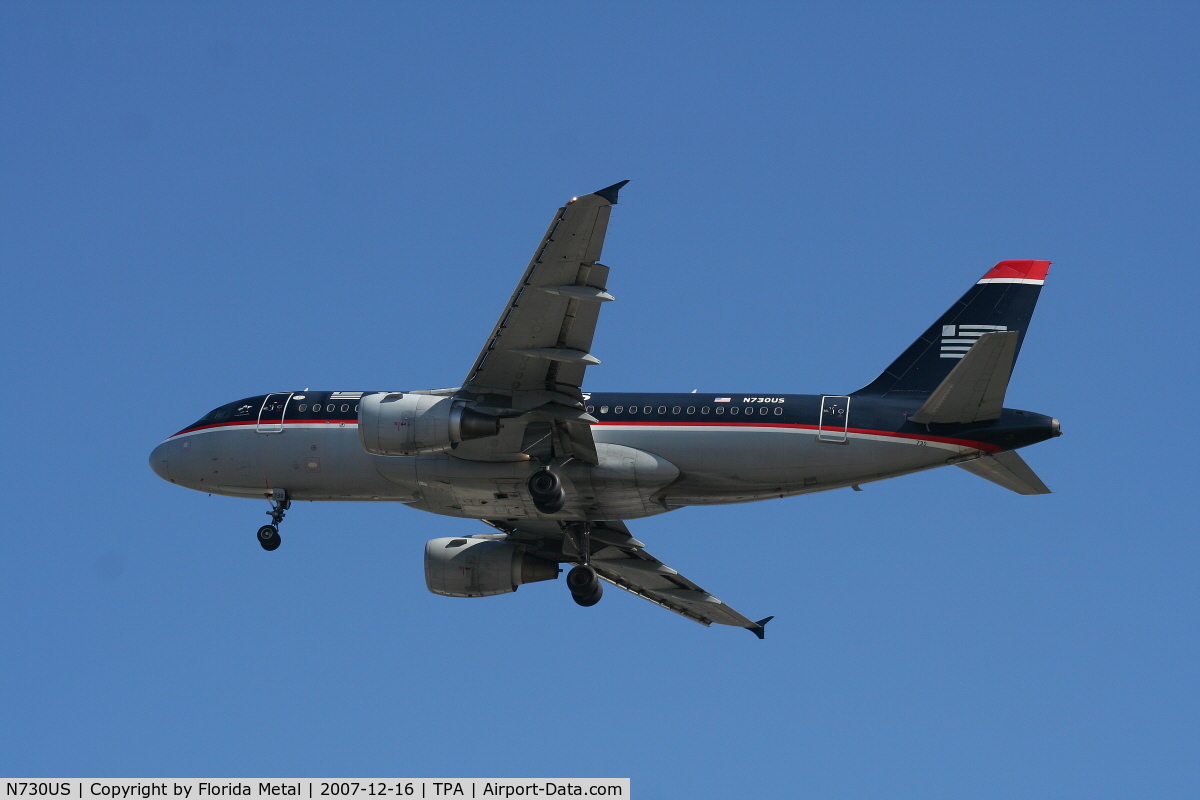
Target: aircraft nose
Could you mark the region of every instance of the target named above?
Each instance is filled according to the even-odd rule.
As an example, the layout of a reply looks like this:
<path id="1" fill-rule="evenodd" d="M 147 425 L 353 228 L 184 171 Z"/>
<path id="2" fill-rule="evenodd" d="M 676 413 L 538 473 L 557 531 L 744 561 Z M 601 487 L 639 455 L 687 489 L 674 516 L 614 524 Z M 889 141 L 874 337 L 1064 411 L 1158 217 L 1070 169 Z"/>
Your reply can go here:
<path id="1" fill-rule="evenodd" d="M 150 455 L 149 464 L 152 470 L 161 478 L 166 481 L 173 482 L 169 470 L 169 465 L 167 456 L 168 448 L 167 443 L 165 442 L 156 447 Z"/>

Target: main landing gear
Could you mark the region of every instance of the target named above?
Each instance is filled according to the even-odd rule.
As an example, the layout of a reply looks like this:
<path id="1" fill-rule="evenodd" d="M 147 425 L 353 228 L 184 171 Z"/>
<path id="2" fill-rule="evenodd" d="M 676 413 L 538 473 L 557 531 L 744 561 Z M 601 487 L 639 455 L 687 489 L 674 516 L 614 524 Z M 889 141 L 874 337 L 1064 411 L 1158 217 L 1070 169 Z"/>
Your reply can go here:
<path id="1" fill-rule="evenodd" d="M 274 489 L 270 501 L 273 510 L 264 512 L 271 516 L 272 522 L 258 529 L 257 538 L 264 550 L 273 551 L 281 545 L 281 539 L 278 528 L 290 506 L 290 500 L 285 489 Z"/>
<path id="2" fill-rule="evenodd" d="M 538 511 L 547 514 L 554 514 L 561 510 L 565 503 L 565 491 L 559 478 L 548 466 L 544 466 L 531 475 L 527 483 L 527 487 L 531 498 Z"/>
<path id="3" fill-rule="evenodd" d="M 574 601 L 580 606 L 589 607 L 598 603 L 603 596 L 603 585 L 596 571 L 590 564 L 590 528 L 585 522 L 570 533 L 581 562 L 570 570 L 566 578 L 566 583 Z"/>
<path id="4" fill-rule="evenodd" d="M 581 606 L 588 607 L 597 604 L 601 599 L 603 592 L 603 585 L 596 571 L 589 565 L 579 565 L 570 570 L 566 578 L 566 583 L 574 601 Z"/>

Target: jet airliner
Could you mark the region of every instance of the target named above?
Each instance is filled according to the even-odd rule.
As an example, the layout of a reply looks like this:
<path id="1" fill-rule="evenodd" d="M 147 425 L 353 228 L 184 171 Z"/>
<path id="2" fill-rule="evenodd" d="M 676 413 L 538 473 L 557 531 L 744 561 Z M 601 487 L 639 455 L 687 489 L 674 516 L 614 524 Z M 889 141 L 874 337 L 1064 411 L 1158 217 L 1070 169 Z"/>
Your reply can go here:
<path id="1" fill-rule="evenodd" d="M 585 370 L 599 361 L 590 351 L 600 309 L 615 298 L 607 291 L 609 268 L 599 262 L 609 216 L 625 181 L 567 202 L 558 212 L 460 387 L 409 391 L 279 391 L 222 404 L 162 443 L 150 455 L 151 468 L 164 480 L 201 492 L 269 501 L 271 523 L 258 529 L 257 540 L 268 552 L 280 547 L 279 526 L 293 501 L 391 501 L 436 514 L 480 520 L 491 532 L 430 540 L 424 550 L 425 579 L 430 592 L 451 597 L 480 597 L 513 592 L 522 584 L 555 579 L 570 565 L 565 582 L 574 602 L 587 607 L 600 601 L 605 581 L 700 623 L 743 627 L 763 638 L 768 618 L 752 621 L 646 551 L 625 522 L 689 506 L 747 502 L 846 488 L 952 464 L 1022 495 L 1050 492 L 1016 450 L 1062 434 L 1058 419 L 1004 406 L 1005 390 L 1051 262 L 1017 259 L 996 264 L 871 383 L 847 394 L 590 392 L 583 389 Z"/>

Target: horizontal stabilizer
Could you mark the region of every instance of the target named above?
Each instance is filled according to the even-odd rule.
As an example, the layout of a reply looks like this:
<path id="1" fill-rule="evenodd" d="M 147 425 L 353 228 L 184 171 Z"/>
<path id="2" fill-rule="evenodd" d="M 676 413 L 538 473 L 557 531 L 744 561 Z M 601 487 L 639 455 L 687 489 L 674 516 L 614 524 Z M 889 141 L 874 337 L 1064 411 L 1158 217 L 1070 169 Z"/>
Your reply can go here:
<path id="1" fill-rule="evenodd" d="M 969 423 L 1000 418 L 1007 388 L 1012 372 L 1020 331 L 989 332 L 981 335 L 920 408 L 909 420 L 918 423 Z"/>
<path id="2" fill-rule="evenodd" d="M 942 382 L 981 335 L 996 331 L 1019 331 L 1014 360 L 1019 352 L 1050 266 L 1050 261 L 1026 260 L 1000 261 L 940 317 L 869 385 L 851 394 L 857 395 L 925 398 Z"/>
<path id="3" fill-rule="evenodd" d="M 1007 451 L 956 464 L 965 470 L 1019 494 L 1028 495 L 1048 494 L 1052 492 L 1015 451 Z"/>

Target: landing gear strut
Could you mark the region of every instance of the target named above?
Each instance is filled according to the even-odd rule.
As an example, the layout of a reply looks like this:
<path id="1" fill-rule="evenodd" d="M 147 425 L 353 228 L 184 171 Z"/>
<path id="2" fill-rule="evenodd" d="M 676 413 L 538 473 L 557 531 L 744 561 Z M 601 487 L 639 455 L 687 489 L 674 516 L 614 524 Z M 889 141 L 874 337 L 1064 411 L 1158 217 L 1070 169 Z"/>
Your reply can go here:
<path id="1" fill-rule="evenodd" d="M 596 571 L 590 564 L 590 526 L 585 523 L 575 529 L 572 536 L 581 563 L 571 569 L 566 578 L 566 583 L 574 601 L 580 606 L 589 607 L 598 603 L 603 596 L 603 585 Z"/>
<path id="2" fill-rule="evenodd" d="M 290 506 L 290 500 L 285 489 L 274 489 L 270 501 L 273 510 L 266 512 L 271 517 L 272 523 L 259 528 L 257 535 L 258 541 L 265 551 L 273 551 L 281 545 L 281 539 L 278 528 Z"/>

